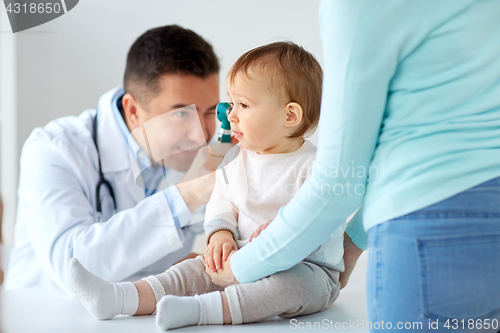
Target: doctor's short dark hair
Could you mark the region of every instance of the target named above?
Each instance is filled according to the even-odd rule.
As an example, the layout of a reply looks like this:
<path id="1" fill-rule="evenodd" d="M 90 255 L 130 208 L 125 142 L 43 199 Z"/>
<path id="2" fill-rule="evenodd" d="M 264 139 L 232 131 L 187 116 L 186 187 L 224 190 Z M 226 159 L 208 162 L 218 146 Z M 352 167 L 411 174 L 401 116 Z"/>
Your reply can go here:
<path id="1" fill-rule="evenodd" d="M 138 38 L 131 47 L 128 53 L 124 81 L 124 88 L 126 92 L 132 94 L 144 108 L 148 105 L 149 101 L 160 93 L 159 77 L 166 74 L 180 74 L 193 75 L 200 78 L 205 78 L 219 73 L 220 68 L 219 61 L 213 50 L 212 46 L 200 36 L 194 32 L 176 25 L 169 25 L 148 30 Z"/>

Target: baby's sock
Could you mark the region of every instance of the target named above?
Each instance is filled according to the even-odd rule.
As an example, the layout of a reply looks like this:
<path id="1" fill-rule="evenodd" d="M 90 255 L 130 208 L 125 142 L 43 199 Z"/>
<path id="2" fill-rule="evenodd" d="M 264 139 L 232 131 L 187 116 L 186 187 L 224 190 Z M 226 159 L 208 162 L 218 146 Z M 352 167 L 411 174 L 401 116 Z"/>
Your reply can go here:
<path id="1" fill-rule="evenodd" d="M 201 295 L 195 295 L 194 297 L 164 296 L 157 305 L 156 323 L 159 329 L 165 330 L 194 325 L 219 324 L 223 324 L 223 311 L 221 295 L 219 291 Z"/>
<path id="2" fill-rule="evenodd" d="M 97 320 L 109 319 L 119 314 L 134 315 L 137 311 L 139 303 L 139 296 L 136 288 L 132 282 L 114 283 L 110 283 L 96 276 L 84 268 L 76 258 L 72 258 L 68 261 L 67 274 L 68 283 L 72 291 L 78 298 L 90 314 Z"/>

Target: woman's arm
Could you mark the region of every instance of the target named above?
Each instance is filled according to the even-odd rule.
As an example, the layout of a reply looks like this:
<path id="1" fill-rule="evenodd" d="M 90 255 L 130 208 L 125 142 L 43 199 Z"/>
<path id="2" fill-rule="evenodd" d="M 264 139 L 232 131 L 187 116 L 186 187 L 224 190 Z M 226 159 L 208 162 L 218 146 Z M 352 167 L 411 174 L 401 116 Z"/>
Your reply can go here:
<path id="1" fill-rule="evenodd" d="M 279 271 L 288 269 L 314 251 L 351 214 L 362 204 L 370 163 L 377 143 L 386 105 L 389 84 L 395 72 L 402 48 L 409 49 L 407 44 L 415 40 L 408 37 L 417 24 L 405 21 L 424 6 L 421 2 L 374 2 L 355 0 L 322 1 L 320 8 L 321 34 L 324 56 L 324 73 L 322 107 L 319 129 L 319 144 L 312 174 L 287 206 L 281 209 L 277 217 L 262 234 L 231 257 L 230 265 L 235 278 L 242 283 L 252 282 Z M 359 231 L 359 226 L 354 230 Z"/>

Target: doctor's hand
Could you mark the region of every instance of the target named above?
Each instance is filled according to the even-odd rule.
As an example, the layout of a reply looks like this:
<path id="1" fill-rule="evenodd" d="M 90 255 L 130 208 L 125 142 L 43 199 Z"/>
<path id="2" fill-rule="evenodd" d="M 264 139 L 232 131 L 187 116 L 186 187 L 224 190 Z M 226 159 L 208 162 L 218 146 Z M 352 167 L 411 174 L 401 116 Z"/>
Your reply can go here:
<path id="1" fill-rule="evenodd" d="M 237 246 L 233 238 L 233 234 L 227 230 L 219 230 L 211 235 L 209 239 L 209 243 L 205 253 L 205 257 L 206 271 L 214 273 L 218 270 L 222 268 L 223 263 L 226 262 L 231 252 L 232 251 L 237 250 Z"/>
<path id="2" fill-rule="evenodd" d="M 228 260 L 222 262 L 222 268 L 215 272 L 210 271 L 207 267 L 206 273 L 211 277 L 213 283 L 221 287 L 225 288 L 231 285 L 240 284 L 234 276 L 231 269 L 230 263 L 230 259 L 231 255 L 237 251 L 235 250 L 229 254 Z"/>
<path id="3" fill-rule="evenodd" d="M 215 183 L 215 169 L 219 166 L 228 150 L 235 145 L 231 143 L 222 143 L 213 145 L 201 147 L 198 152 L 185 176 L 180 183 L 176 185 L 188 208 L 192 212 L 198 207 L 207 203 L 213 190 Z"/>

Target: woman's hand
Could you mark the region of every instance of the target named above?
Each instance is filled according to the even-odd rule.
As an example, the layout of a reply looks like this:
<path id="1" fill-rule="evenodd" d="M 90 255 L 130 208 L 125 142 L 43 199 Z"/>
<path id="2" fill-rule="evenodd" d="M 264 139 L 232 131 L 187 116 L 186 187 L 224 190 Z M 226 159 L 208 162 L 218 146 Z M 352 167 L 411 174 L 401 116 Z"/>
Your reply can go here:
<path id="1" fill-rule="evenodd" d="M 215 272 L 213 272 L 207 268 L 206 272 L 211 278 L 213 283 L 221 287 L 225 288 L 231 285 L 239 284 L 239 283 L 234 276 L 231 269 L 230 262 L 230 258 L 232 254 L 236 252 L 236 250 L 231 252 L 229 255 L 228 260 L 222 262 L 222 268 Z"/>
<path id="2" fill-rule="evenodd" d="M 211 235 L 205 254 L 205 258 L 206 270 L 214 273 L 218 270 L 223 267 L 221 263 L 226 262 L 232 250 L 237 250 L 237 246 L 234 240 L 231 232 L 227 230 L 219 230 Z"/>
<path id="3" fill-rule="evenodd" d="M 269 221 L 265 223 L 256 228 L 256 229 L 251 235 L 249 239 L 249 242 L 251 242 L 253 238 L 256 238 L 261 232 L 263 230 L 273 221 Z"/>
<path id="4" fill-rule="evenodd" d="M 353 270 L 359 257 L 363 251 L 354 244 L 349 236 L 344 232 L 344 257 L 343 255 L 344 260 L 345 268 L 344 272 L 340 273 L 339 281 L 341 286 L 340 289 L 343 289 L 346 285 Z"/>

